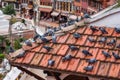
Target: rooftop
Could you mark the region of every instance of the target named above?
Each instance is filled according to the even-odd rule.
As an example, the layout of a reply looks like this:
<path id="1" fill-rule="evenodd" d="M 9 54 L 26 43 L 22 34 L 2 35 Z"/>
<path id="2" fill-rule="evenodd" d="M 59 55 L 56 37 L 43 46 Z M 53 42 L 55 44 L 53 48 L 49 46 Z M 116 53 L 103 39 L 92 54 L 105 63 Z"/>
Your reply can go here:
<path id="1" fill-rule="evenodd" d="M 24 51 L 26 49 L 25 53 L 21 56 L 18 57 L 18 51 L 17 54 L 17 58 L 15 55 L 11 57 L 14 57 L 11 62 L 13 65 L 22 66 L 28 66 L 33 68 L 37 68 L 47 70 L 72 74 L 80 75 L 93 76 L 103 78 L 107 78 L 112 79 L 110 78 L 116 79 L 120 79 L 120 35 L 120 29 L 116 28 L 104 27 L 89 26 L 85 26 L 83 27 L 79 27 L 73 30 L 67 32 L 63 35 L 62 36 L 58 36 L 55 42 L 54 42 L 52 38 L 52 41 L 50 36 L 49 36 L 50 39 L 46 42 L 40 38 L 38 39 L 39 41 L 39 45 L 37 40 L 36 43 L 32 43 L 32 44 L 31 48 L 29 44 L 29 46 L 25 45 L 23 47 Z"/>

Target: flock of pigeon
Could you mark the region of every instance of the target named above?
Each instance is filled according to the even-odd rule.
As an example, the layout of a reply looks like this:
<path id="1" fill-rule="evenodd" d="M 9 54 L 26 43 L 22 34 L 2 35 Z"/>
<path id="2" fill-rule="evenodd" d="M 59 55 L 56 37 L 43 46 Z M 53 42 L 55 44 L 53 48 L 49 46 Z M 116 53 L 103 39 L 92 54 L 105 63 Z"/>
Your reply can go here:
<path id="1" fill-rule="evenodd" d="M 57 37 L 54 33 L 56 31 L 52 29 L 48 29 L 46 33 L 45 34 L 41 36 L 37 34 L 33 39 L 35 42 L 37 38 L 38 40 L 38 38 L 42 40 L 42 41 L 46 43 L 46 42 L 50 42 L 49 41 L 46 37 L 47 36 L 52 36 L 52 42 L 54 43 L 58 42 L 56 41 Z M 112 52 L 112 55 L 109 54 L 109 52 L 103 51 L 102 50 L 102 54 L 107 58 L 111 58 L 111 56 L 115 56 L 114 57 L 116 60 L 120 59 L 120 56 L 114 52 Z M 91 28 L 92 32 L 99 31 L 100 30 L 102 34 L 108 34 L 108 32 L 104 29 L 106 28 L 100 27 L 99 28 L 99 29 L 93 26 L 90 26 L 90 30 Z M 69 55 L 65 55 L 62 59 L 62 62 L 68 61 L 72 59 L 74 57 L 72 55 L 68 54 Z M 67 45 L 70 47 L 68 48 L 72 50 L 71 51 L 79 50 L 79 48 L 77 46 L 73 45 Z M 87 50 L 82 50 L 82 53 L 86 56 L 94 56 Z M 84 70 L 89 71 L 93 70 L 93 66 L 89 65 L 91 66 L 87 65 L 89 66 L 84 67 Z M 106 43 L 107 37 L 103 37 L 97 42 L 102 43 Z M 93 58 L 86 61 L 90 64 L 96 63 L 94 62 L 98 61 L 94 58 Z M 78 33 L 74 33 L 73 36 L 76 40 L 77 39 L 81 38 L 81 35 Z M 48 59 L 48 64 L 49 66 L 53 66 L 55 63 L 55 61 L 50 59 L 49 61 Z M 115 44 L 116 42 L 115 38 L 114 40 L 113 38 L 111 41 L 107 43 L 107 45 L 111 45 L 110 46 Z M 20 58 L 25 56 L 26 52 L 25 51 L 20 54 L 16 56 L 16 58 Z M 32 45 L 31 41 L 27 40 L 26 42 L 25 40 L 25 44 L 28 46 L 32 47 Z M 48 51 L 48 52 L 52 49 L 54 49 L 48 46 L 44 46 L 42 47 Z M 88 40 L 91 42 L 96 42 L 93 38 L 89 37 L 88 36 Z M 118 28 L 113 29 L 118 33 L 120 33 L 120 29 Z M 120 48 L 120 44 L 116 47 L 119 48 Z"/>

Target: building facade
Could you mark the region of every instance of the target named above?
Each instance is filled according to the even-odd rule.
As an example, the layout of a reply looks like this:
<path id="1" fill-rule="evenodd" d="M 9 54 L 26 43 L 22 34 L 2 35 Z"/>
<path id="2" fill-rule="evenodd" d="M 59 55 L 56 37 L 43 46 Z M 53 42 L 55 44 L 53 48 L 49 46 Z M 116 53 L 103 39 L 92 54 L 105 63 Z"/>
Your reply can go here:
<path id="1" fill-rule="evenodd" d="M 74 8 L 75 12 L 74 10 L 75 14 L 81 15 L 79 14 L 82 12 L 86 13 L 86 12 L 90 14 L 93 14 L 111 5 L 115 4 L 116 0 L 74 0 Z"/>
<path id="2" fill-rule="evenodd" d="M 53 9 L 53 5 L 54 3 L 53 2 L 55 1 L 49 0 L 40 0 L 40 5 L 39 9 L 40 13 L 40 19 L 45 19 L 49 18 L 51 13 Z"/>

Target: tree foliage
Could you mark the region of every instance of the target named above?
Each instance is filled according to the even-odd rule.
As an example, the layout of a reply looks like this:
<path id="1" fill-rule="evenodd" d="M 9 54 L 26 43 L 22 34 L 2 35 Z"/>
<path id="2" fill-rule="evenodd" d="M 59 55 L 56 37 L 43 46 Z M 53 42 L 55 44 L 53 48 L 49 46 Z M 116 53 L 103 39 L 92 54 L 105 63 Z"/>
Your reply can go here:
<path id="1" fill-rule="evenodd" d="M 14 43 L 14 47 L 16 50 L 21 48 L 23 46 L 21 45 L 19 40 L 15 40 Z"/>
<path id="2" fill-rule="evenodd" d="M 118 5 L 116 6 L 119 7 L 120 7 L 120 0 L 117 0 Z"/>
<path id="3" fill-rule="evenodd" d="M 13 15 L 17 14 L 15 12 L 14 6 L 11 4 L 2 9 L 4 14 L 10 15 L 15 14 Z"/>

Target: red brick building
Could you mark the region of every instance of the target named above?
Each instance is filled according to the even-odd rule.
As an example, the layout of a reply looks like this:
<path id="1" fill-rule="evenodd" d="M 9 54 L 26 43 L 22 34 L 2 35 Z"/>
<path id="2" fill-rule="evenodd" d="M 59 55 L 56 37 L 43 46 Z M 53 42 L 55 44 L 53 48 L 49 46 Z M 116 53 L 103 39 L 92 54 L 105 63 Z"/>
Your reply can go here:
<path id="1" fill-rule="evenodd" d="M 81 12 L 87 12 L 91 14 L 95 12 L 97 12 L 111 5 L 115 4 L 116 0 L 74 0 L 74 6 L 75 14 L 79 14 L 79 16 Z"/>

